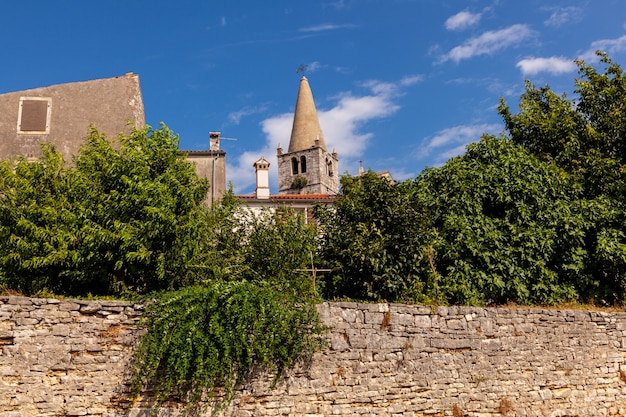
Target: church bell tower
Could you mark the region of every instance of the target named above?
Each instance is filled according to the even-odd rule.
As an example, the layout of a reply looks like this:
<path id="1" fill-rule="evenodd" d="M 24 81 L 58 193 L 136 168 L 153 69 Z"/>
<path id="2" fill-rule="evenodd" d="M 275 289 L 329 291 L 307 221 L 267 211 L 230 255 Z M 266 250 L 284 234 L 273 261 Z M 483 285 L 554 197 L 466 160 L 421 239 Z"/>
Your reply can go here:
<path id="1" fill-rule="evenodd" d="M 294 115 L 294 119 L 288 151 L 284 153 L 280 144 L 277 151 L 279 194 L 317 194 L 336 195 L 339 191 L 338 156 L 336 152 L 331 153 L 327 151 L 323 135 L 320 126 L 312 93 L 307 78 L 302 76 L 300 83 Z"/>

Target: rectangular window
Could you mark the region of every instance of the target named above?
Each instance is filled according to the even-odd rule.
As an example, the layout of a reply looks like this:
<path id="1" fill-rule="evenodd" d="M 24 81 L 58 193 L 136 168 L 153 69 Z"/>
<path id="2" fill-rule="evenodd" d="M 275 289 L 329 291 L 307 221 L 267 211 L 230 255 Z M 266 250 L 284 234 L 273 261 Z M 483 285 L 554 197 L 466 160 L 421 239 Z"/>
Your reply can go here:
<path id="1" fill-rule="evenodd" d="M 21 97 L 20 100 L 18 119 L 17 132 L 21 134 L 48 134 L 50 130 L 51 98 L 39 97 Z"/>

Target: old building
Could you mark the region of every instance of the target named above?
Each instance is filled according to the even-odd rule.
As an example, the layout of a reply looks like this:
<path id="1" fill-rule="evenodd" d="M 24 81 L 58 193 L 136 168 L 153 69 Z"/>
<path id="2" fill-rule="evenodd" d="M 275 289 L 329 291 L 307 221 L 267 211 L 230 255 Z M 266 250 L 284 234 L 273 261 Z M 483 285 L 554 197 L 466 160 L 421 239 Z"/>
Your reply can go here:
<path id="1" fill-rule="evenodd" d="M 45 142 L 52 143 L 67 161 L 77 152 L 92 125 L 111 138 L 121 133 L 128 134 L 133 126 L 141 127 L 145 125 L 144 109 L 138 75 L 128 72 L 125 76 L 62 84 L 3 94 L 0 94 L 0 160 L 20 155 L 34 159 L 40 156 L 40 143 Z"/>
<path id="2" fill-rule="evenodd" d="M 312 92 L 307 79 L 304 75 L 301 79 L 297 98 L 292 129 L 288 150 L 285 154 L 281 146 L 277 149 L 279 194 L 313 194 L 336 195 L 339 191 L 338 156 L 336 152 L 330 153 L 327 150 L 317 114 Z"/>
<path id="3" fill-rule="evenodd" d="M 269 170 L 270 164 L 263 156 L 253 164 L 256 172 L 256 188 L 253 196 L 238 196 L 239 199 L 250 209 L 255 213 L 264 209 L 273 209 L 283 207 L 287 207 L 294 210 L 297 213 L 301 213 L 307 222 L 313 217 L 314 213 L 313 208 L 317 205 L 326 205 L 333 204 L 336 199 L 336 194 L 333 195 L 320 193 L 316 194 L 271 194 L 269 186 Z"/>
<path id="4" fill-rule="evenodd" d="M 256 172 L 256 187 L 254 195 L 238 197 L 249 207 L 254 210 L 265 208 L 288 207 L 303 213 L 305 219 L 309 219 L 313 216 L 312 208 L 318 204 L 333 204 L 339 191 L 338 156 L 336 152 L 331 153 L 327 151 L 319 121 L 310 86 L 306 77 L 301 77 L 288 152 L 284 153 L 280 144 L 277 151 L 279 193 L 274 195 L 270 194 L 269 181 L 269 172 L 270 164 L 263 156 L 253 164 Z"/>
<path id="5" fill-rule="evenodd" d="M 199 177 L 205 178 L 209 181 L 210 187 L 206 201 L 209 205 L 221 200 L 226 190 L 226 152 L 220 149 L 220 132 L 209 132 L 209 150 L 189 150 L 181 151 L 182 154 L 186 154 L 188 160 L 194 163 L 196 167 L 196 172 Z"/>
<path id="6" fill-rule="evenodd" d="M 138 74 L 128 73 L 123 76 L 62 84 L 3 94 L 0 94 L 0 159 L 9 159 L 19 155 L 36 160 L 41 154 L 41 143 L 45 142 L 53 144 L 57 150 L 61 152 L 66 161 L 70 161 L 79 149 L 92 126 L 111 139 L 122 133 L 128 135 L 133 127 L 141 128 L 145 126 L 145 116 Z M 211 187 L 206 199 L 208 203 L 219 200 L 224 194 L 226 187 L 226 153 L 220 149 L 220 132 L 211 132 L 209 149 L 182 151 L 191 162 L 195 163 L 198 176 L 208 179 Z"/>

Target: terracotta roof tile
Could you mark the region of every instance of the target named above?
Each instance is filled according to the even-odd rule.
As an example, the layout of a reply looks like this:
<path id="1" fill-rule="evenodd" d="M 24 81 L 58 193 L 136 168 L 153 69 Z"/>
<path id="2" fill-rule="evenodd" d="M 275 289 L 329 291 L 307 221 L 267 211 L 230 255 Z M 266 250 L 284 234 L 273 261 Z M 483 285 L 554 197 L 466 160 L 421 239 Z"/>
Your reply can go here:
<path id="1" fill-rule="evenodd" d="M 337 195 L 319 194 L 281 194 L 279 195 L 271 195 L 269 200 L 335 200 Z M 256 196 L 252 195 L 245 195 L 243 196 L 236 196 L 237 198 L 242 199 L 256 199 Z"/>

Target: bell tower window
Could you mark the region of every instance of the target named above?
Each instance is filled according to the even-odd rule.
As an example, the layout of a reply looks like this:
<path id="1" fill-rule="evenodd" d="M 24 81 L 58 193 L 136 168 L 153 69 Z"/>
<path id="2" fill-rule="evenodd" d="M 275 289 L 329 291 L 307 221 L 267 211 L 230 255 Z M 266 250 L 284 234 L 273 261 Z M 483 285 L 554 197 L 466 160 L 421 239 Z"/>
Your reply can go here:
<path id="1" fill-rule="evenodd" d="M 292 167 L 292 173 L 293 175 L 297 175 L 299 173 L 298 166 L 298 160 L 296 157 L 292 157 L 291 161 Z"/>
<path id="2" fill-rule="evenodd" d="M 306 158 L 305 156 L 301 156 L 300 159 L 300 165 L 301 171 L 302 173 L 306 173 L 307 167 L 306 162 Z"/>

